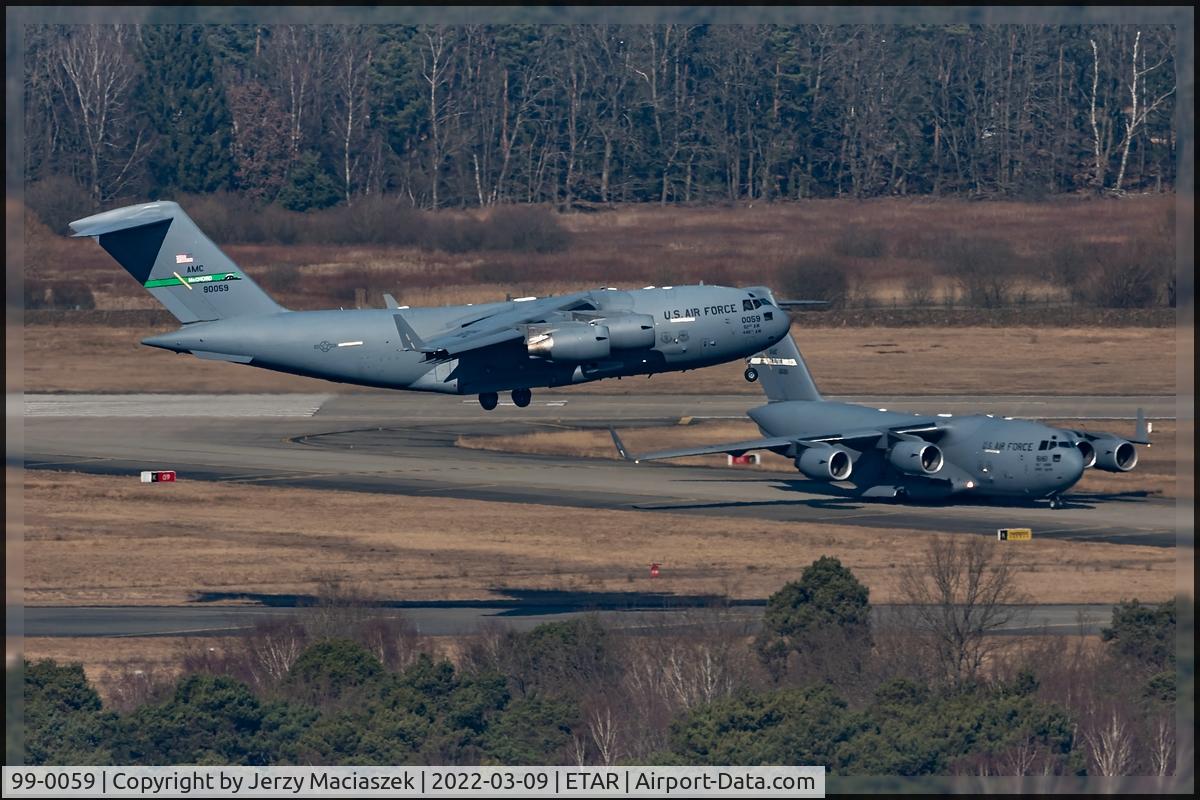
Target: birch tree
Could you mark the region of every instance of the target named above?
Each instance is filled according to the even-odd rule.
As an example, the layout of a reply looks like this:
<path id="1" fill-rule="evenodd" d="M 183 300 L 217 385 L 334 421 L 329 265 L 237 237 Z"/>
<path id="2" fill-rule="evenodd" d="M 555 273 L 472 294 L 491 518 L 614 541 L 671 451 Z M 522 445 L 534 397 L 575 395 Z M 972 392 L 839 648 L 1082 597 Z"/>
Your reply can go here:
<path id="1" fill-rule="evenodd" d="M 56 68 L 51 71 L 51 79 L 70 114 L 84 152 L 87 185 L 93 204 L 97 206 L 117 195 L 130 179 L 134 166 L 142 155 L 144 132 L 135 119 L 131 107 L 131 96 L 137 76 L 135 63 L 130 52 L 136 31 L 129 25 L 87 25 L 59 27 L 53 58 Z"/>

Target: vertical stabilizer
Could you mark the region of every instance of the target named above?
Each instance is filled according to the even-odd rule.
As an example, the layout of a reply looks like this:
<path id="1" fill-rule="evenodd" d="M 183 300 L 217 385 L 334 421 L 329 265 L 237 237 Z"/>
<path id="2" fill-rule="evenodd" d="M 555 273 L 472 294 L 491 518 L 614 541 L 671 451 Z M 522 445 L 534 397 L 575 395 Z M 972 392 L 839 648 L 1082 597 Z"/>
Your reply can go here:
<path id="1" fill-rule="evenodd" d="M 748 362 L 760 372 L 760 380 L 769 402 L 798 401 L 818 401 L 822 399 L 803 358 L 790 333 L 773 346 L 751 357 Z"/>
<path id="2" fill-rule="evenodd" d="M 91 236 L 183 324 L 246 316 L 261 316 L 285 311 L 216 246 L 174 202 L 160 201 L 108 211 L 69 223 L 75 237 Z"/>

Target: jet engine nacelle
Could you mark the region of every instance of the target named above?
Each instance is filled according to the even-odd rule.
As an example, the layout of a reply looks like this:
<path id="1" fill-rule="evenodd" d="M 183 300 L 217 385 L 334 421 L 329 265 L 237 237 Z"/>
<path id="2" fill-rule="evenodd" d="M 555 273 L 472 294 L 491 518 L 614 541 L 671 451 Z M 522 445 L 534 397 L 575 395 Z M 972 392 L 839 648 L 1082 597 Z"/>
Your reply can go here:
<path id="1" fill-rule="evenodd" d="M 1138 460 L 1138 456 L 1136 448 L 1131 442 L 1113 437 L 1092 440 L 1091 444 L 1094 449 L 1095 468 L 1108 472 L 1126 472 L 1134 469 Z"/>
<path id="2" fill-rule="evenodd" d="M 583 323 L 567 323 L 552 329 L 530 334 L 526 340 L 527 351 L 532 356 L 560 362 L 586 362 L 604 359 L 610 355 L 611 345 L 608 326 Z"/>
<path id="3" fill-rule="evenodd" d="M 911 475 L 933 475 L 940 471 L 944 463 L 943 454 L 938 446 L 922 441 L 900 441 L 889 449 L 887 455 L 888 461 L 901 472 Z"/>
<path id="4" fill-rule="evenodd" d="M 618 316 L 604 318 L 603 323 L 608 329 L 612 349 L 646 349 L 652 347 L 655 342 L 654 320 L 652 316 L 640 314 L 622 314 Z"/>
<path id="5" fill-rule="evenodd" d="M 795 458 L 794 463 L 798 471 L 813 480 L 826 481 L 838 481 L 847 480 L 852 473 L 853 459 L 849 450 L 838 446 L 807 447 Z"/>

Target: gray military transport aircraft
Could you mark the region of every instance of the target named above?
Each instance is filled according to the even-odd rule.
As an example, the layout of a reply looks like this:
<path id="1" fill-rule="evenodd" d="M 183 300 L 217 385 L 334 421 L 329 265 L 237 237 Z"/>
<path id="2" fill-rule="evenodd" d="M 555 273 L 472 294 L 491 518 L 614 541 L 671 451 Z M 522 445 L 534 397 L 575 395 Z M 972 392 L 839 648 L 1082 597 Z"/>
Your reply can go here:
<path id="1" fill-rule="evenodd" d="M 790 315 L 776 305 L 766 287 L 678 286 L 625 291 L 602 289 L 544 298 L 526 297 L 504 302 L 434 308 L 408 308 L 386 294 L 386 309 L 290 311 L 277 304 L 200 230 L 175 202 L 161 201 L 111 210 L 69 223 L 75 237 L 91 236 L 181 322 L 180 330 L 143 339 L 143 344 L 180 353 L 357 385 L 477 396 L 484 410 L 495 409 L 500 391 L 510 391 L 515 406 L 529 406 L 533 387 L 563 386 L 602 379 L 700 368 L 746 357 L 779 341 L 789 331 Z M 753 381 L 758 375 L 751 367 L 745 377 Z"/>
<path id="2" fill-rule="evenodd" d="M 1149 426 L 1139 408 L 1136 436 L 1128 440 L 1112 434 L 1060 429 L 1029 420 L 980 415 L 927 417 L 823 400 L 793 339 L 789 336 L 749 360 L 752 366 L 762 366 L 762 383 L 769 402 L 746 412 L 768 438 L 631 455 L 615 430 L 610 431 L 621 457 L 634 462 L 721 453 L 739 456 L 753 450 L 768 450 L 792 459 L 798 471 L 813 481 L 851 484 L 852 488 L 839 494 L 858 497 L 933 499 L 955 496 L 993 496 L 1033 499 L 1047 498 L 1052 508 L 1062 507 L 1061 494 L 1076 483 L 1088 467 L 1110 472 L 1127 472 L 1137 466 L 1136 444 L 1148 445 Z"/>

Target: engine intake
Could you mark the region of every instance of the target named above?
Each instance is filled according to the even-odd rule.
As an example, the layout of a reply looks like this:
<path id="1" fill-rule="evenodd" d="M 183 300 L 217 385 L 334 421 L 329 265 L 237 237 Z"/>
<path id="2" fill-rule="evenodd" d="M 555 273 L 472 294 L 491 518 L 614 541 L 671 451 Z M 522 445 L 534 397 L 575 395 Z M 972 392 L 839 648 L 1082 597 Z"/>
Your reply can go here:
<path id="1" fill-rule="evenodd" d="M 937 446 L 926 442 L 916 441 L 901 441 L 889 449 L 887 456 L 890 463 L 903 473 L 913 475 L 932 475 L 940 471 L 944 463 L 943 453 Z"/>
<path id="2" fill-rule="evenodd" d="M 1134 469 L 1137 464 L 1138 458 L 1136 447 L 1131 443 L 1125 440 L 1114 438 L 1103 438 L 1092 441 L 1095 451 L 1095 467 L 1100 470 L 1108 472 L 1126 472 Z"/>
<path id="3" fill-rule="evenodd" d="M 529 331 L 526 338 L 526 347 L 529 355 L 549 360 L 567 362 L 584 362 L 600 360 L 609 357 L 611 350 L 611 345 L 608 328 L 603 325 L 594 325 L 586 323 L 568 323 L 553 329 L 535 332 Z"/>
<path id="4" fill-rule="evenodd" d="M 1095 467 L 1097 458 L 1096 450 L 1091 443 L 1085 440 L 1080 440 L 1075 443 L 1083 458 L 1084 466 L 1085 469 Z"/>
<path id="5" fill-rule="evenodd" d="M 853 468 L 853 458 L 850 451 L 840 446 L 821 446 L 805 448 L 795 459 L 794 463 L 798 471 L 813 480 L 826 481 L 841 481 L 849 479 Z"/>

